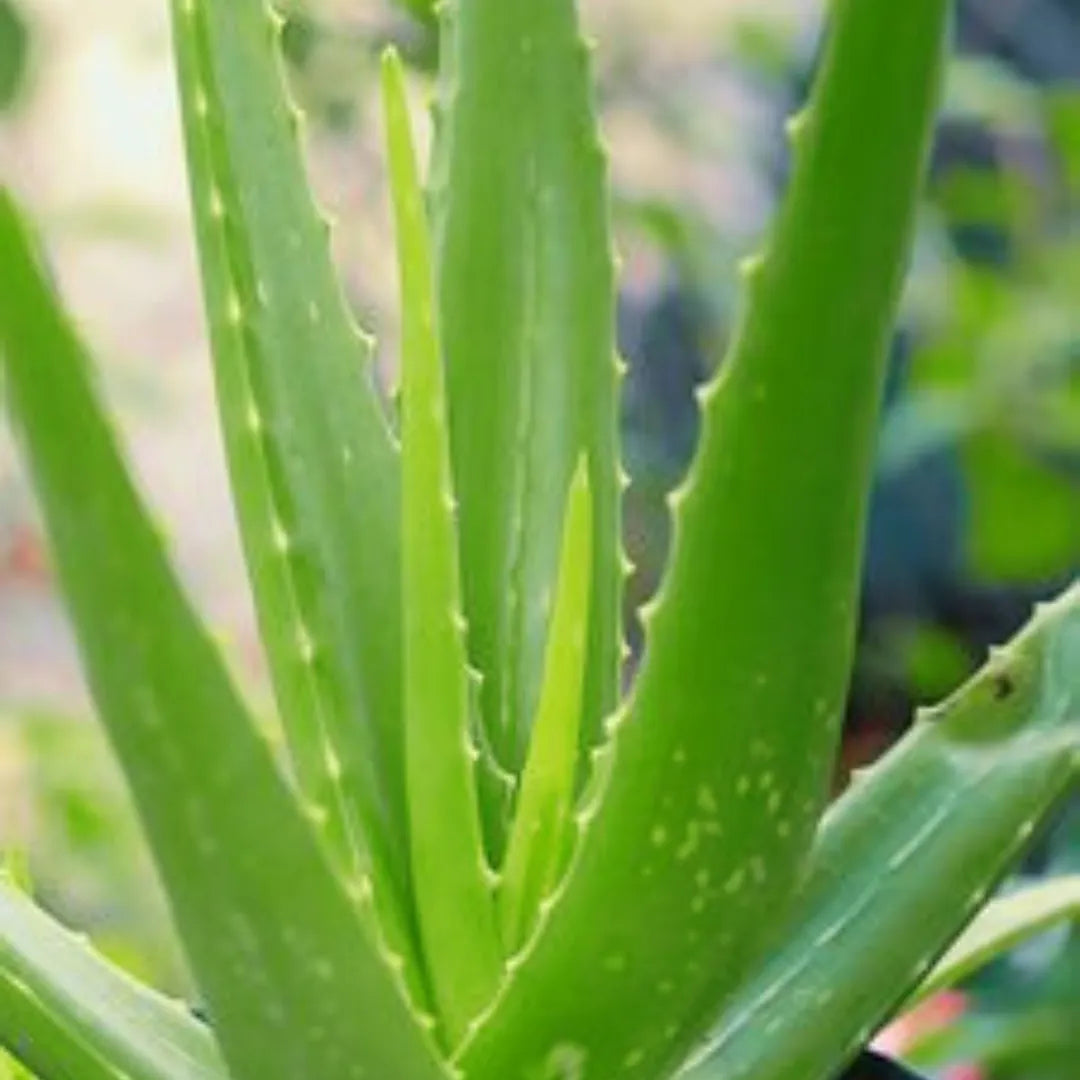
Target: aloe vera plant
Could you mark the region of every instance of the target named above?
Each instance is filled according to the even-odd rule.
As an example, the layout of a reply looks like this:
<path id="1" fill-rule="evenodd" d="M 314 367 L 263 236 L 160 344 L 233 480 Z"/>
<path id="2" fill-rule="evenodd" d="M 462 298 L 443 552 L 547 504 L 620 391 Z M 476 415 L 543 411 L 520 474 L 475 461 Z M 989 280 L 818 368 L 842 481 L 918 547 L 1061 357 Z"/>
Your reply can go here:
<path id="1" fill-rule="evenodd" d="M 701 394 L 702 440 L 691 474 L 672 500 L 675 544 L 660 595 L 643 614 L 647 646 L 629 691 L 621 692 L 618 399 L 605 169 L 573 1 L 454 0 L 443 7 L 433 156 L 425 198 L 415 160 L 400 66 L 391 53 L 383 65 L 387 152 L 397 230 L 402 312 L 400 418 L 394 419 L 371 381 L 371 341 L 354 326 L 334 275 L 325 224 L 306 190 L 296 115 L 280 83 L 275 20 L 259 0 L 171 0 L 174 43 L 220 413 L 241 533 L 289 759 L 283 769 L 178 585 L 95 393 L 89 363 L 10 195 L 0 200 L 0 336 L 8 402 L 34 480 L 101 718 L 126 774 L 210 1020 L 206 1023 L 110 966 L 9 884 L 0 886 L 0 1041 L 42 1080 L 504 1080 L 831 1079 L 925 980 L 940 986 L 1025 932 L 1074 911 L 1074 894 L 1019 905 L 929 973 L 1080 773 L 1080 591 L 1059 598 L 825 812 L 851 655 L 861 541 L 886 343 L 904 268 L 945 52 L 946 0 L 834 0 L 827 51 L 809 107 L 790 123 L 796 169 L 765 250 L 745 266 L 745 314 L 721 375 Z"/>

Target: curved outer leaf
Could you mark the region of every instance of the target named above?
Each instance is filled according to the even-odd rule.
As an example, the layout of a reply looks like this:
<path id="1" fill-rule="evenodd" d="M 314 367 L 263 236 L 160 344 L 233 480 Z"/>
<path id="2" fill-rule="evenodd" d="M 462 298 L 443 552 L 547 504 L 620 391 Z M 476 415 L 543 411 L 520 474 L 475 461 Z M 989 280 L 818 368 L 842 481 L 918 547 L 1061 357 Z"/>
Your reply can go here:
<path id="1" fill-rule="evenodd" d="M 686 1074 L 688 1080 L 825 1080 L 866 1040 L 924 977 L 938 955 L 1022 851 L 1036 829 L 1080 776 L 1080 585 L 1039 614 L 1020 637 L 950 699 L 919 720 L 907 736 L 844 794 L 827 815 L 812 855 L 809 875 L 785 932 L 766 963 L 740 990 L 711 1041 L 710 1056 Z"/>
<path id="2" fill-rule="evenodd" d="M 958 983 L 992 960 L 1058 923 L 1070 920 L 1080 921 L 1080 873 L 1056 877 L 1027 886 L 993 901 L 982 910 L 936 965 L 905 1005 L 909 1008 L 942 989 Z"/>
<path id="3" fill-rule="evenodd" d="M 115 1080 L 122 1074 L 133 1080 L 228 1080 L 227 1071 L 208 1028 L 193 1018 L 183 1003 L 170 1001 L 138 983 L 94 953 L 90 947 L 52 919 L 16 889 L 0 879 L 0 1037 L 44 1080 L 82 1080 L 104 1075 Z"/>
<path id="4" fill-rule="evenodd" d="M 584 833 L 569 875 L 532 949 L 521 958 L 501 998 L 459 1061 L 469 1077 L 533 1077 L 572 1059 L 586 1080 L 656 1076 L 686 1054 L 755 960 L 792 893 L 794 875 L 813 834 L 835 748 L 849 667 L 862 534 L 886 344 L 906 256 L 940 77 L 947 0 L 915 0 L 899 5 L 837 0 L 824 68 L 808 114 L 799 121 L 796 171 L 767 256 L 751 271 L 749 305 L 727 366 L 704 400 L 702 446 L 690 480 L 678 498 L 672 561 L 658 607 L 649 617 L 646 653 L 632 699 L 613 739 L 606 783 L 584 812 Z"/>
<path id="5" fill-rule="evenodd" d="M 382 82 L 396 223 L 402 311 L 403 563 L 402 607 L 404 611 L 406 774 L 410 814 L 412 869 L 422 941 L 438 1008 L 450 1046 L 456 1045 L 469 1023 L 492 998 L 503 970 L 496 923 L 492 876 L 485 864 L 469 727 L 470 689 L 459 594 L 457 541 L 452 499 L 445 398 L 425 210 L 417 173 L 400 62 L 393 51 L 383 57 Z"/>
<path id="6" fill-rule="evenodd" d="M 462 571 L 470 657 L 483 674 L 482 714 L 497 756 L 512 772 L 520 771 L 539 696 L 567 488 L 578 457 L 586 454 L 595 508 L 590 634 L 582 742 L 596 742 L 602 720 L 616 705 L 621 643 L 620 614 L 621 568 L 618 531 L 617 386 L 614 340 L 614 289 L 604 161 L 592 117 L 585 47 L 578 37 L 573 0 L 509 3 L 504 0 L 451 0 L 443 6 L 441 77 L 431 184 L 442 336 L 447 371 L 455 492 L 460 502 Z"/>
<path id="7" fill-rule="evenodd" d="M 296 134 L 297 115 L 287 102 L 276 49 L 276 29 L 265 0 L 172 0 L 174 35 L 193 200 L 214 358 L 219 406 L 240 527 L 277 699 L 299 782 L 317 814 L 335 861 L 354 882 L 370 872 L 392 944 L 414 966 L 409 928 L 400 689 L 399 462 L 372 380 L 369 343 L 360 336 L 346 308 L 329 254 L 327 227 L 312 206 Z"/>
<path id="8" fill-rule="evenodd" d="M 445 1076 L 407 1005 L 388 962 L 365 932 L 360 918 L 370 903 L 370 890 L 347 894 L 292 793 L 278 773 L 269 748 L 238 698 L 225 669 L 172 575 L 157 537 L 133 489 L 90 386 L 87 360 L 34 259 L 30 238 L 7 197 L 0 198 L 0 249 L 5 255 L 5 287 L 0 293 L 0 337 L 11 407 L 22 428 L 28 458 L 95 699 L 127 778 L 164 882 L 184 946 L 210 1007 L 220 1043 L 235 1080 L 294 1080 L 306 1076 L 354 1080 L 393 1076 L 437 1080 Z"/>

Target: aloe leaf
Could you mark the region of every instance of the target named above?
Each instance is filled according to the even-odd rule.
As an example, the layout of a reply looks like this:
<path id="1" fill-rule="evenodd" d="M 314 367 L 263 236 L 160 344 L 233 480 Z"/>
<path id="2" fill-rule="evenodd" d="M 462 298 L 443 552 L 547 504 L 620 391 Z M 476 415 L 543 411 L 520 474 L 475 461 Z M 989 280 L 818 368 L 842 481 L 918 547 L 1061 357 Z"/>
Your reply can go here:
<path id="1" fill-rule="evenodd" d="M 363 929 L 371 889 L 347 894 L 301 808 L 276 769 L 270 748 L 237 696 L 224 667 L 175 580 L 92 392 L 87 357 L 60 310 L 34 254 L 30 235 L 6 195 L 0 198 L 0 250 L 5 254 L 5 287 L 0 293 L 0 343 L 11 409 L 18 423 L 92 691 L 130 787 L 167 891 L 184 947 L 211 1010 L 220 1044 L 235 1080 L 292 1080 L 307 1075 L 356 1080 L 372 1076 L 444 1077 L 385 957 Z"/>
<path id="2" fill-rule="evenodd" d="M 275 22 L 264 0 L 172 0 L 174 36 L 192 192 L 222 425 L 241 532 L 277 699 L 299 782 L 318 814 L 329 849 L 343 873 L 356 881 L 370 872 L 390 935 L 409 961 L 405 811 L 400 689 L 399 462 L 372 380 L 370 345 L 351 322 L 330 257 L 327 226 L 311 202 L 297 137 L 298 115 L 287 100 L 279 68 Z"/>
<path id="3" fill-rule="evenodd" d="M 442 6 L 441 77 L 431 184 L 442 339 L 446 363 L 455 490 L 459 499 L 463 587 L 471 658 L 483 674 L 482 707 L 491 743 L 504 767 L 520 772 L 539 698 L 561 540 L 561 517 L 572 472 L 581 454 L 587 457 L 594 502 L 593 579 L 582 742 L 596 742 L 602 719 L 616 706 L 621 643 L 619 610 L 622 572 L 618 543 L 617 373 L 615 361 L 613 272 L 605 168 L 592 115 L 586 48 L 577 31 L 574 0 L 514 4 L 499 0 L 452 0 Z"/>
<path id="4" fill-rule="evenodd" d="M 6 878 L 14 888 L 27 895 L 32 894 L 32 885 L 27 854 L 24 848 L 20 846 L 10 846 L 4 851 L 0 866 L 0 877 Z"/>
<path id="5" fill-rule="evenodd" d="M 4 853 L 0 870 L 0 889 L 8 884 L 13 892 L 27 896 L 32 895 L 32 887 L 26 851 L 20 845 L 9 846 Z M 32 1074 L 14 1057 L 0 1050 L 0 1080 L 33 1080 Z M 0 1045 L 4 1045 L 5 1039 L 0 1031 Z M 0 953 L 4 947 L 0 943 Z M 14 1042 L 13 1038 L 7 1042 Z"/>
<path id="6" fill-rule="evenodd" d="M 496 866 L 502 862 L 507 833 L 509 829 L 519 781 L 517 776 L 502 765 L 488 739 L 488 733 L 480 715 L 480 693 L 482 678 L 474 669 L 470 669 L 474 675 L 470 712 L 472 740 L 477 755 L 476 766 L 476 781 L 485 851 L 489 865 Z"/>
<path id="7" fill-rule="evenodd" d="M 905 1007 L 914 1005 L 940 990 L 958 983 L 986 964 L 1038 934 L 1061 922 L 1080 920 L 1080 875 L 1072 873 L 1027 886 L 991 902 L 980 912 L 918 987 Z"/>
<path id="8" fill-rule="evenodd" d="M 1018 858 L 1038 828 L 1080 776 L 1080 592 L 1080 585 L 1038 614 L 1025 631 L 950 699 L 919 719 L 911 731 L 839 799 L 825 819 L 813 852 L 808 875 L 787 927 L 766 963 L 738 992 L 710 1043 L 709 1057 L 687 1072 L 687 1080 L 819 1080 L 862 1045 L 925 977 L 936 958 L 983 903 L 989 890 Z"/>
<path id="9" fill-rule="evenodd" d="M 539 913 L 541 903 L 555 886 L 561 857 L 571 831 L 588 632 L 588 609 L 591 587 L 592 505 L 587 469 L 582 459 L 574 473 L 567 497 L 557 591 L 550 624 L 542 689 L 503 870 L 499 899 L 503 946 L 514 953 L 522 946 Z"/>
<path id="10" fill-rule="evenodd" d="M 44 1080 L 106 1076 L 115 1080 L 118 1070 L 133 1080 L 227 1080 L 228 1074 L 208 1028 L 193 1018 L 182 1002 L 173 1002 L 144 987 L 100 957 L 86 943 L 49 917 L 22 893 L 0 878 L 0 1039 Z"/>
<path id="11" fill-rule="evenodd" d="M 942 67 L 946 1 L 919 0 L 901 5 L 834 2 L 829 46 L 809 110 L 796 124 L 796 162 L 791 188 L 765 255 L 748 274 L 749 304 L 723 373 L 703 398 L 702 444 L 689 480 L 676 498 L 673 554 L 658 604 L 648 613 L 646 649 L 634 691 L 614 730 L 595 797 L 582 807 L 582 837 L 565 883 L 531 948 L 516 966 L 490 1018 L 459 1058 L 468 1075 L 528 1076 L 574 1053 L 586 1080 L 656 1076 L 686 1055 L 756 960 L 787 904 L 822 805 L 838 736 L 849 671 L 864 521 L 886 347 L 910 239 Z"/>
<path id="12" fill-rule="evenodd" d="M 425 208 L 417 174 L 400 61 L 392 50 L 384 55 L 382 68 L 388 152 L 396 221 L 402 309 L 402 504 L 406 770 L 410 818 L 412 870 L 421 937 L 438 1010 L 450 1046 L 458 1042 L 472 1020 L 491 1000 L 502 974 L 491 873 L 485 864 L 469 728 L 470 688 L 459 594 L 457 537 L 453 506 L 445 398 Z"/>

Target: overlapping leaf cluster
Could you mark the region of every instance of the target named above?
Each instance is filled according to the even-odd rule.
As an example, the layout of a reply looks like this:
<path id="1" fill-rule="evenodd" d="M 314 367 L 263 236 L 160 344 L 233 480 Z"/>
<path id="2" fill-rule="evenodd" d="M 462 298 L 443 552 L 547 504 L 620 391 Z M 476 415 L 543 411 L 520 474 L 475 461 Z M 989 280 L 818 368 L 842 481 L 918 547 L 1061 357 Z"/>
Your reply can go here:
<path id="1" fill-rule="evenodd" d="M 274 22 L 259 0 L 172 0 L 174 40 L 221 419 L 247 562 L 295 782 L 288 782 L 178 585 L 97 401 L 87 361 L 9 196 L 0 205 L 0 339 L 11 400 L 102 719 L 127 776 L 212 1022 L 208 1027 L 104 965 L 11 888 L 0 887 L 0 1039 L 44 1080 L 103 1078 L 598 1080 L 668 1077 L 690 1060 L 690 1076 L 775 1080 L 830 1076 L 918 983 L 1076 777 L 1080 727 L 1080 596 L 1065 595 L 821 818 L 848 679 L 862 532 L 885 350 L 907 251 L 942 67 L 945 0 L 890 5 L 838 0 L 816 93 L 792 126 L 797 167 L 767 249 L 747 266 L 745 315 L 721 377 L 702 394 L 702 443 L 690 478 L 672 501 L 676 542 L 660 596 L 645 614 L 647 649 L 630 691 L 620 699 L 618 374 L 613 337 L 614 280 L 604 167 L 574 0 L 535 4 L 459 0 L 444 7 L 430 192 L 421 194 L 400 65 L 388 55 L 382 78 L 403 302 L 401 410 L 396 430 L 370 376 L 371 343 L 353 325 L 334 273 L 324 225 L 307 192 L 294 112 L 281 88 Z"/>

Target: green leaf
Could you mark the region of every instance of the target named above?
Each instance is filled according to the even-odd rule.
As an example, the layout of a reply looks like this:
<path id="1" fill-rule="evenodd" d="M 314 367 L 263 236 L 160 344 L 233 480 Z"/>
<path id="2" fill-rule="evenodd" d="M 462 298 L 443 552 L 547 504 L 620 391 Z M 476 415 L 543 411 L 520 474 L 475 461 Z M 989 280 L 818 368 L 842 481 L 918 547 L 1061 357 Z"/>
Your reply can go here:
<path id="1" fill-rule="evenodd" d="M 807 114 L 795 123 L 796 164 L 792 185 L 765 256 L 748 271 L 749 305 L 722 375 L 704 396 L 702 445 L 688 484 L 677 496 L 673 553 L 658 605 L 647 617 L 647 647 L 632 697 L 616 727 L 595 797 L 583 807 L 581 840 L 562 891 L 490 1016 L 459 1059 L 468 1076 L 542 1076 L 573 1054 L 585 1079 L 654 1077 L 683 1058 L 757 959 L 788 903 L 824 799 L 840 726 L 850 664 L 867 490 L 871 475 L 885 352 L 911 235 L 942 66 L 946 0 L 916 0 L 900 6 L 837 0 L 824 67 Z"/>
<path id="2" fill-rule="evenodd" d="M 0 870 L 0 889 L 9 885 L 12 892 L 29 897 L 32 893 L 32 888 L 28 862 L 25 850 L 21 847 L 9 846 L 3 855 L 2 866 Z M 15 1058 L 0 1050 L 0 1080 L 33 1080 L 33 1075 Z M 6 1042 L 0 1033 L 0 1046 Z M 0 956 L 3 950 L 2 939 L 0 941 Z M 0 940 L 4 933 L 0 928 Z M 4 966 L 0 961 L 0 970 Z"/>
<path id="3" fill-rule="evenodd" d="M 30 54 L 31 38 L 30 29 L 19 5 L 12 0 L 0 0 L 0 114 L 16 105 L 25 82 Z"/>
<path id="4" fill-rule="evenodd" d="M 489 865 L 494 866 L 502 861 L 505 836 L 511 821 L 519 778 L 501 765 L 490 742 L 480 714 L 480 695 L 481 679 L 474 679 L 471 689 L 470 730 L 477 757 L 476 764 L 476 781 L 485 851 Z"/>
<path id="5" fill-rule="evenodd" d="M 278 773 L 269 746 L 241 703 L 218 656 L 180 589 L 129 478 L 91 387 L 86 355 L 58 307 L 14 206 L 5 194 L 0 197 L 0 249 L 5 255 L 5 287 L 0 293 L 0 340 L 10 405 L 18 422 L 92 692 L 126 775 L 167 892 L 183 944 L 213 1016 L 215 1031 L 235 1080 L 292 1080 L 309 1075 L 354 1080 L 375 1075 L 435 1080 L 444 1076 L 391 971 L 389 960 L 363 930 L 370 919 L 370 888 L 347 894 L 299 804 Z"/>
<path id="6" fill-rule="evenodd" d="M 25 850 L 20 847 L 8 846 L 3 853 L 2 863 L 0 863 L 0 875 L 6 878 L 13 888 L 27 895 L 32 894 L 32 887 L 27 856 Z"/>
<path id="7" fill-rule="evenodd" d="M 173 1002 L 144 987 L 97 955 L 86 943 L 51 919 L 15 888 L 0 878 L 0 1039 L 44 1080 L 107 1076 L 114 1080 L 121 1072 L 132 1080 L 227 1080 L 228 1074 L 208 1028 L 194 1019 L 182 1002 Z"/>
<path id="8" fill-rule="evenodd" d="M 298 118 L 284 94 L 274 22 L 264 0 L 172 0 L 174 36 L 192 192 L 222 425 L 243 542 L 277 699 L 299 783 L 319 815 L 329 849 L 344 874 L 356 881 L 370 873 L 387 932 L 409 966 L 415 992 L 419 983 L 409 928 L 401 693 L 399 562 L 399 462 L 372 380 L 369 342 L 358 333 L 344 301 L 329 253 L 327 227 L 311 203 L 297 137 Z"/>
<path id="9" fill-rule="evenodd" d="M 1027 886 L 993 901 L 982 910 L 920 985 L 908 1003 L 908 1008 L 938 991 L 962 981 L 981 967 L 1036 935 L 1060 922 L 1080 919 L 1080 874 L 1061 876 Z"/>
<path id="10" fill-rule="evenodd" d="M 921 715 L 915 726 L 881 761 L 859 777 L 828 813 L 812 854 L 808 877 L 783 935 L 778 936 L 769 957 L 728 1006 L 705 1061 L 685 1074 L 688 1080 L 724 1080 L 751 1075 L 755 1080 L 823 1080 L 866 1041 L 928 973 L 935 959 L 982 904 L 991 888 L 1020 856 L 1037 828 L 1076 785 L 1080 758 L 1080 590 L 1079 586 L 1040 612 L 1019 637 L 941 706 Z"/>
<path id="11" fill-rule="evenodd" d="M 500 912 L 503 946 L 510 954 L 521 948 L 538 915 L 542 903 L 555 887 L 562 857 L 572 830 L 572 818 L 588 631 L 588 607 L 591 589 L 592 503 L 586 465 L 582 459 L 573 476 L 567 498 L 557 592 L 550 625 L 543 684 L 501 881 Z"/>
<path id="12" fill-rule="evenodd" d="M 396 53 L 389 51 L 383 57 L 382 76 L 388 150 L 396 221 L 402 309 L 403 575 L 402 606 L 404 612 L 406 765 L 412 848 L 412 868 L 421 937 L 439 1012 L 450 1047 L 456 1045 L 472 1021 L 491 1000 L 502 974 L 491 873 L 485 863 L 469 730 L 470 688 L 459 594 L 457 537 L 451 486 L 446 407 L 425 210 L 415 163 L 401 65 Z"/>
<path id="13" fill-rule="evenodd" d="M 588 665 L 581 737 L 586 746 L 598 741 L 601 721 L 616 707 L 621 644 L 620 617 L 621 567 L 618 535 L 617 376 L 614 340 L 614 284 L 604 161 L 592 115 L 586 47 L 578 34 L 573 0 L 513 4 L 500 0 L 453 0 L 443 5 L 441 77 L 431 184 L 441 327 L 446 364 L 455 488 L 460 504 L 462 573 L 470 657 L 483 674 L 482 715 L 498 758 L 514 773 L 522 767 L 539 698 L 561 539 L 561 517 L 572 472 L 582 454 L 587 458 L 595 511 Z"/>

